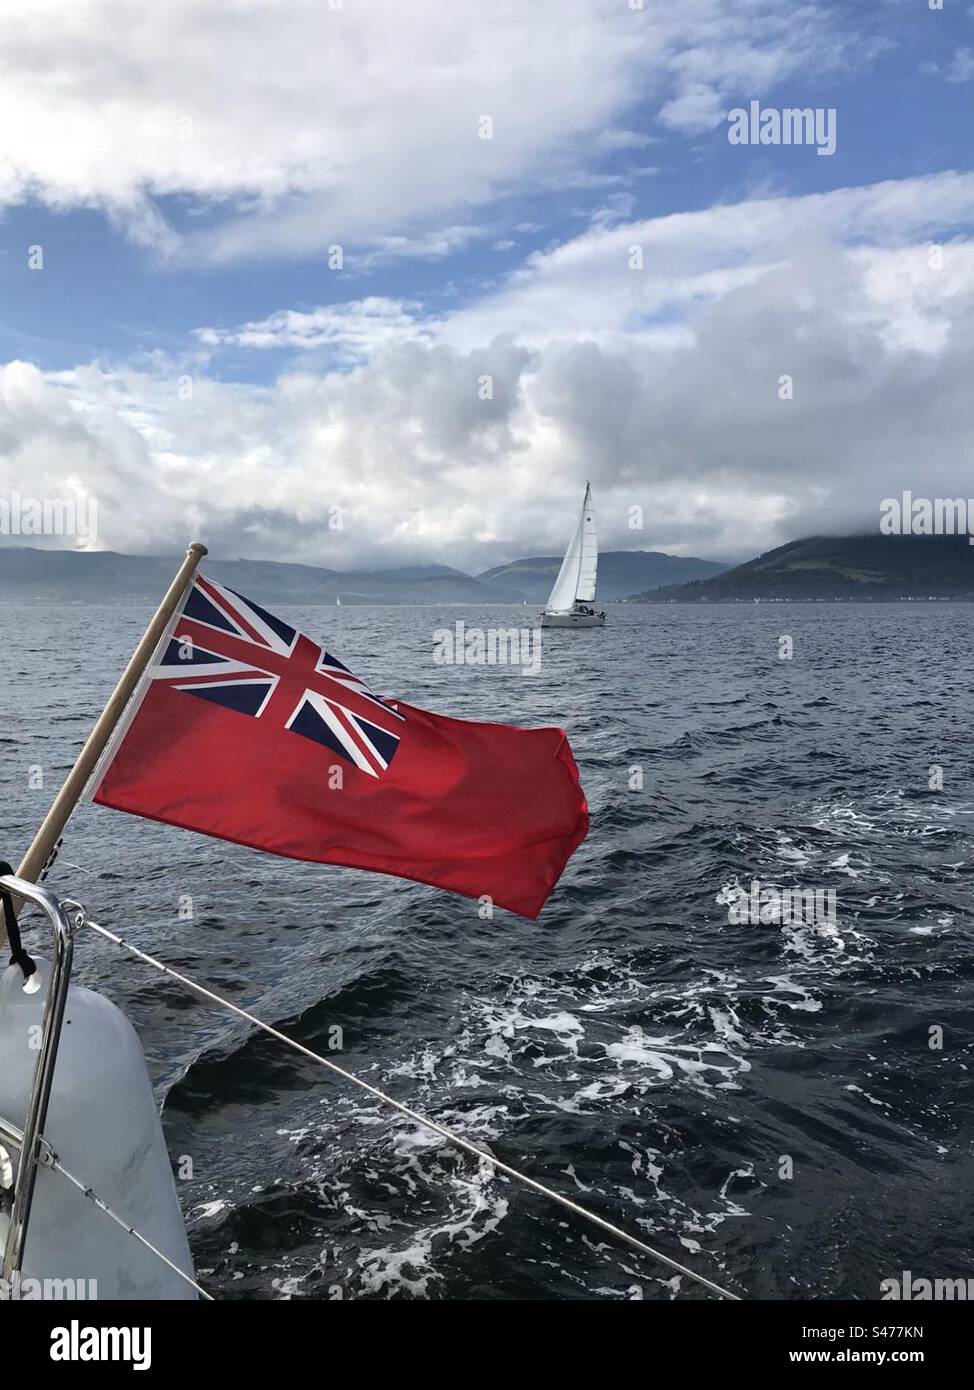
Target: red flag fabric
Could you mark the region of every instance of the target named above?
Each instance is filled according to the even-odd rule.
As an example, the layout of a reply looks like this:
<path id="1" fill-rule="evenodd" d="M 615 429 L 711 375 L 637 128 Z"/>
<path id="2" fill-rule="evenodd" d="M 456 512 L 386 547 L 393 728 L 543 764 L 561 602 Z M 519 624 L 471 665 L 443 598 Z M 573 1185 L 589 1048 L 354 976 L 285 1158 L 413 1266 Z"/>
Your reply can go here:
<path id="1" fill-rule="evenodd" d="M 197 574 L 154 659 L 138 697 L 98 769 L 93 797 L 97 803 L 276 854 L 392 874 L 491 902 L 532 919 L 536 917 L 589 826 L 587 805 L 566 735 L 558 728 L 527 729 L 453 719 L 377 696 L 335 656 L 252 601 Z"/>

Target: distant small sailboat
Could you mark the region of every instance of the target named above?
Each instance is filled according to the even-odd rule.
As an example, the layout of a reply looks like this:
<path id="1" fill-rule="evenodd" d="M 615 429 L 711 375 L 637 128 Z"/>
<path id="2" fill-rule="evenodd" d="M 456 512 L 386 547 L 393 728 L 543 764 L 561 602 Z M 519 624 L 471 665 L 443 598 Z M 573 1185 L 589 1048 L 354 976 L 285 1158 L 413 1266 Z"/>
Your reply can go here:
<path id="1" fill-rule="evenodd" d="M 340 595 L 336 595 L 336 606 L 342 606 L 341 601 Z"/>
<path id="2" fill-rule="evenodd" d="M 605 623 L 605 612 L 596 612 L 593 606 L 596 595 L 598 552 L 591 488 L 587 482 L 581 512 L 558 575 L 541 618 L 541 628 L 577 628 L 602 627 Z"/>

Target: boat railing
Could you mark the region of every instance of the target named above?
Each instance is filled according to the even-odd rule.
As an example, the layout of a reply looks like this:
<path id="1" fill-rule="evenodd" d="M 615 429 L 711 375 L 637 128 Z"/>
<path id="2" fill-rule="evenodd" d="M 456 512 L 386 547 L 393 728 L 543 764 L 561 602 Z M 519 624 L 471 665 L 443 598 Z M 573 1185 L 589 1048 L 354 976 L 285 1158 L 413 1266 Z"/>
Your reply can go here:
<path id="1" fill-rule="evenodd" d="M 0 888 L 17 898 L 40 909 L 51 925 L 53 948 L 42 1018 L 41 1034 L 22 1131 L 5 1117 L 0 1116 L 0 1146 L 19 1154 L 13 1186 L 9 1223 L 3 1250 L 2 1279 L 7 1286 L 21 1269 L 38 1169 L 50 1160 L 51 1151 L 43 1138 L 64 1017 L 73 957 L 74 926 L 60 900 L 47 889 L 11 874 L 0 878 Z M 34 975 L 24 981 L 23 988 L 30 990 Z"/>

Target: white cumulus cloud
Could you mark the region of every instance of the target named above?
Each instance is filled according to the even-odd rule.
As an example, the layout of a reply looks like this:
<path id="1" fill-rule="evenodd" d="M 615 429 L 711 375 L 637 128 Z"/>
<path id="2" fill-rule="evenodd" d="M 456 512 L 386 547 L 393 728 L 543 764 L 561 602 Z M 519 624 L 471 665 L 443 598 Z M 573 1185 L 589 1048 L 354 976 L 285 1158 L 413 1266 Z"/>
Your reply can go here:
<path id="1" fill-rule="evenodd" d="M 207 258 L 317 252 L 334 243 L 374 247 L 374 255 L 441 254 L 464 235 L 468 210 L 527 187 L 582 185 L 611 177 L 590 166 L 609 150 L 645 142 L 626 125 L 626 113 L 645 103 L 671 128 L 692 132 L 714 124 L 728 94 L 759 96 L 809 63 L 819 71 L 868 58 L 869 45 L 848 41 L 856 16 L 815 0 L 783 8 L 776 0 L 691 0 L 633 8 L 621 0 L 413 0 L 350 0 L 335 8 L 325 0 L 175 0 L 134 9 L 118 0 L 0 0 L 0 204 L 37 199 L 55 208 L 100 207 L 140 241 L 168 255 Z"/>
<path id="2" fill-rule="evenodd" d="M 946 175 L 791 199 L 764 199 L 593 231 L 526 264 L 498 293 L 472 308 L 435 318 L 396 300 L 364 300 L 342 307 L 280 314 L 210 334 L 209 352 L 291 346 L 298 357 L 271 385 L 227 384 L 202 362 L 156 360 L 142 366 L 89 363 L 59 374 L 16 362 L 0 370 L 0 492 L 31 485 L 57 497 L 80 481 L 99 498 L 100 544 L 128 550 L 173 550 L 198 529 L 221 555 L 283 556 L 340 567 L 438 559 L 474 569 L 528 551 L 560 549 L 585 478 L 595 485 L 603 543 L 739 558 L 813 530 L 874 526 L 882 498 L 908 486 L 918 495 L 968 495 L 974 430 L 974 245 L 964 233 L 974 207 L 974 176 Z M 353 365 L 309 367 L 302 354 L 315 343 L 351 355 Z M 634 240 L 648 248 L 643 279 L 626 264 Z M 645 531 L 628 530 L 631 505 L 645 509 Z M 346 519 L 342 531 L 329 530 L 330 508 L 338 506 Z"/>

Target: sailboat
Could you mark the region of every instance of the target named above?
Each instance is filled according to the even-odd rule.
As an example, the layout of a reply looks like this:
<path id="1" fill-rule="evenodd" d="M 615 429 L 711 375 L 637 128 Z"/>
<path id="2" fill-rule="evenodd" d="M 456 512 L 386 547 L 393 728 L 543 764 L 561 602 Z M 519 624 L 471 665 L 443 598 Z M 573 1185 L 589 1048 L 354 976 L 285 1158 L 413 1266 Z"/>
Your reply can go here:
<path id="1" fill-rule="evenodd" d="M 602 627 L 605 623 L 605 612 L 596 612 L 593 606 L 596 592 L 598 553 L 591 485 L 587 482 L 581 511 L 558 575 L 541 618 L 541 628 L 579 628 Z"/>

